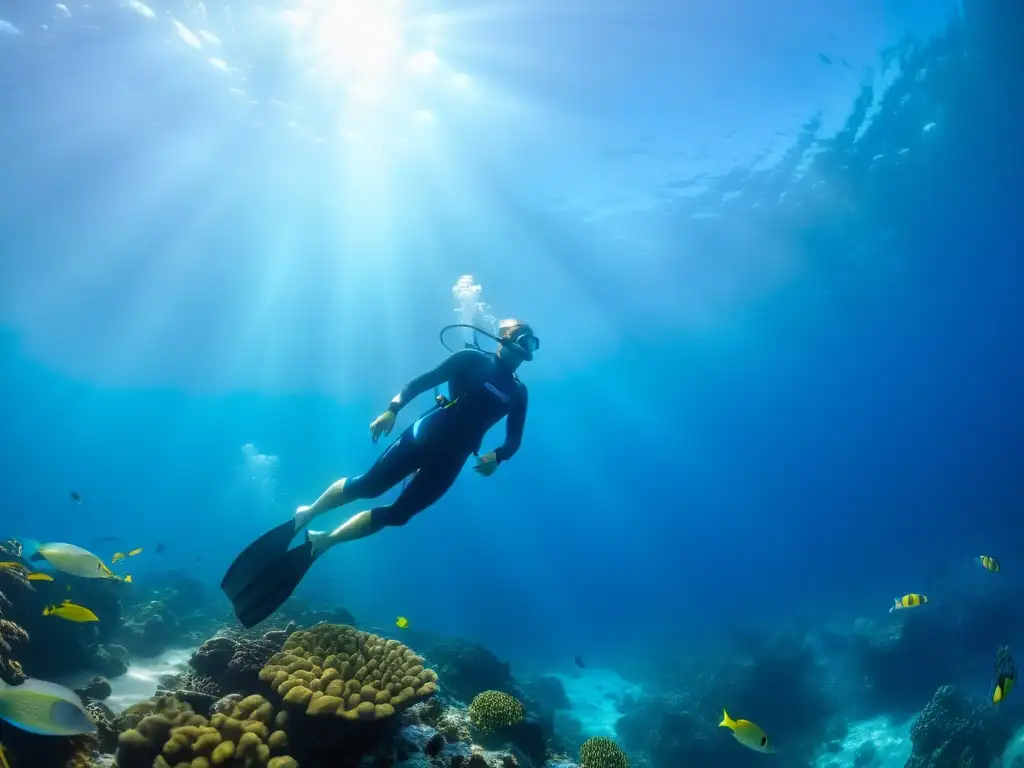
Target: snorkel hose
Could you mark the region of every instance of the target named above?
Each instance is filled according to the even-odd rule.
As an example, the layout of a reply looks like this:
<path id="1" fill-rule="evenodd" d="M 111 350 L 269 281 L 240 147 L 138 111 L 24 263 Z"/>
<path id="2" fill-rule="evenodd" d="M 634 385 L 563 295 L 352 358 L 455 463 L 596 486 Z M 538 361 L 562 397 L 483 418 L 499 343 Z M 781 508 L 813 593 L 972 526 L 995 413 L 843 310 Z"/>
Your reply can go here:
<path id="1" fill-rule="evenodd" d="M 444 325 L 439 334 L 439 338 L 445 349 L 452 353 L 457 352 L 447 344 L 444 337 L 445 333 L 456 328 L 466 328 L 473 331 L 473 341 L 465 343 L 464 348 L 480 349 L 478 333 L 509 349 L 514 353 L 522 357 L 527 361 L 532 360 L 532 354 L 516 342 L 509 339 L 500 337 L 486 330 L 474 325 L 463 323 Z"/>

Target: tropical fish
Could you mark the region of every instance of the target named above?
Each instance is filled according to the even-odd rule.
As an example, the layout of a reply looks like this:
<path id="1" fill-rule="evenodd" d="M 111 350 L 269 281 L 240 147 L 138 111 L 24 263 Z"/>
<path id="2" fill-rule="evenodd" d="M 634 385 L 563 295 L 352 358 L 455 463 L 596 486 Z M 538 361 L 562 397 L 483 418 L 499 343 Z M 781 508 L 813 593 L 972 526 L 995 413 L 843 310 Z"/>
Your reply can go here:
<path id="1" fill-rule="evenodd" d="M 752 722 L 745 720 L 732 720 L 725 709 L 723 709 L 723 720 L 719 725 L 730 729 L 738 742 L 753 750 L 764 753 L 771 753 L 775 751 L 774 745 L 770 743 L 768 738 L 762 729 Z"/>
<path id="2" fill-rule="evenodd" d="M 76 491 L 71 491 L 69 495 L 70 495 L 71 500 L 80 505 L 82 502 L 81 495 Z"/>
<path id="3" fill-rule="evenodd" d="M 33 581 L 52 582 L 54 581 L 53 577 L 48 574 L 40 572 L 35 573 L 27 574 L 27 581 Z"/>
<path id="4" fill-rule="evenodd" d="M 582 669 L 585 668 L 584 662 L 579 654 L 574 655 L 574 662 L 576 666 Z"/>
<path id="5" fill-rule="evenodd" d="M 130 575 L 125 575 L 127 576 L 123 577 L 122 581 L 126 583 L 132 583 L 132 576 Z"/>
<path id="6" fill-rule="evenodd" d="M 60 606 L 52 606 L 44 609 L 43 616 L 56 616 L 63 619 L 77 623 L 99 622 L 99 618 L 89 609 L 79 605 L 72 603 L 70 599 L 66 599 Z"/>
<path id="7" fill-rule="evenodd" d="M 915 593 L 910 593 L 894 599 L 894 605 L 888 610 L 891 613 L 896 610 L 916 607 L 924 604 L 928 602 L 927 596 Z"/>
<path id="8" fill-rule="evenodd" d="M 978 557 L 982 566 L 989 571 L 996 572 L 1000 571 L 1000 564 L 996 558 L 989 556 L 983 555 Z"/>
<path id="9" fill-rule="evenodd" d="M 28 559 L 35 561 L 45 560 L 58 570 L 81 578 L 96 579 L 115 579 L 119 578 L 106 566 L 98 556 L 86 550 L 71 544 L 63 543 L 47 543 L 39 546 L 38 551 Z"/>
<path id="10" fill-rule="evenodd" d="M 17 569 L 26 570 L 26 566 L 18 562 L 9 561 L 7 562 L 0 562 L 0 569 L 9 570 L 15 570 Z"/>
<path id="11" fill-rule="evenodd" d="M 408 619 L 403 616 L 399 616 L 396 620 L 396 626 L 403 629 L 407 628 L 409 625 Z"/>
<path id="12" fill-rule="evenodd" d="M 0 679 L 0 718 L 20 729 L 33 734 L 48 736 L 70 736 L 96 732 L 97 728 L 78 696 L 72 690 L 53 683 L 27 677 L 23 683 L 13 687 Z"/>
<path id="13" fill-rule="evenodd" d="M 1007 646 L 1002 646 L 997 650 L 996 673 L 996 681 L 992 699 L 994 704 L 999 704 L 1010 692 L 1015 684 L 1016 671 L 1014 662 Z"/>
<path id="14" fill-rule="evenodd" d="M 134 556 L 140 554 L 144 549 L 140 547 L 132 550 L 127 553 L 118 552 L 113 555 L 111 562 L 111 564 L 115 564 L 120 561 L 128 557 Z"/>
<path id="15" fill-rule="evenodd" d="M 0 767 L 5 768 L 10 768 L 10 764 L 7 760 L 3 745 L 0 743 Z"/>

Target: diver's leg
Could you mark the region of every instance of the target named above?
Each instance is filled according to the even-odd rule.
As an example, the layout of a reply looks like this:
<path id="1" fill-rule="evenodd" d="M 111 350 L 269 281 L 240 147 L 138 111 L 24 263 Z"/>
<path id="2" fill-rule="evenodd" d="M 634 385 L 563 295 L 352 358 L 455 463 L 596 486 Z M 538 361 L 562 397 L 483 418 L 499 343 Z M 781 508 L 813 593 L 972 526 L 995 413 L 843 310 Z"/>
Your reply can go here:
<path id="1" fill-rule="evenodd" d="M 386 527 L 403 525 L 415 515 L 437 502 L 453 485 L 469 455 L 459 453 L 433 459 L 428 465 L 418 470 L 409 483 L 392 504 L 359 512 L 333 531 L 321 533 L 309 531 L 309 539 L 317 556 L 336 544 L 348 542 L 367 537 Z"/>
<path id="2" fill-rule="evenodd" d="M 320 515 L 357 499 L 375 498 L 388 490 L 417 469 L 419 456 L 417 442 L 411 429 L 407 429 L 376 461 L 366 473 L 356 477 L 340 479 L 334 483 L 311 505 L 298 507 L 295 516 L 295 531 L 300 530 Z"/>

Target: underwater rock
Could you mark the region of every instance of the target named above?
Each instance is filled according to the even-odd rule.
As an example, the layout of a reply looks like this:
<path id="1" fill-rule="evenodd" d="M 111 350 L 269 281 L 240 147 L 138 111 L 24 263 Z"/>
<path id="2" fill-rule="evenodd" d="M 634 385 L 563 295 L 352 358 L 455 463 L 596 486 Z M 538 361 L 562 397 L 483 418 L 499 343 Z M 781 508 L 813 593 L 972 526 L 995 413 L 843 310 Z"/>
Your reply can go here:
<path id="1" fill-rule="evenodd" d="M 81 698 L 102 701 L 109 697 L 112 693 L 112 689 L 110 684 L 106 678 L 101 676 L 94 676 L 83 688 L 74 690 Z"/>
<path id="2" fill-rule="evenodd" d="M 489 690 L 496 690 L 511 693 L 514 685 L 511 675 L 509 663 L 501 661 L 485 647 L 476 643 L 453 638 L 445 640 L 433 646 L 424 654 L 434 666 L 441 680 L 444 690 L 467 704 L 479 693 Z"/>
<path id="3" fill-rule="evenodd" d="M 96 739 L 100 752 L 114 753 L 117 745 L 118 731 L 116 723 L 117 719 L 112 710 L 100 701 L 83 697 L 83 703 L 92 718 L 97 725 Z"/>
<path id="4" fill-rule="evenodd" d="M 112 644 L 108 645 L 98 645 L 90 646 L 88 650 L 88 659 L 84 667 L 101 673 L 102 676 L 109 679 L 119 677 L 125 674 L 129 667 L 128 652 L 123 646 Z"/>
<path id="5" fill-rule="evenodd" d="M 221 635 L 209 639 L 191 656 L 190 665 L 195 672 L 212 682 L 201 689 L 206 693 L 221 695 L 231 692 L 251 693 L 260 689 L 259 672 L 275 654 L 279 652 L 291 633 L 287 630 L 270 630 L 255 638 L 241 636 L 233 637 Z"/>
<path id="6" fill-rule="evenodd" d="M 126 618 L 117 635 L 126 647 L 134 654 L 145 657 L 153 657 L 158 656 L 180 640 L 180 622 L 176 614 L 168 608 L 161 601 L 155 600 L 136 607 L 134 615 Z"/>
<path id="7" fill-rule="evenodd" d="M 552 676 L 539 676 L 520 683 L 520 688 L 524 697 L 550 710 L 571 709 L 571 704 L 561 680 Z M 530 709 L 528 701 L 526 708 Z"/>
<path id="8" fill-rule="evenodd" d="M 1014 733 L 1011 726 L 1004 718 L 1000 718 L 991 706 L 969 699 L 952 686 L 946 685 L 939 688 L 911 727 L 912 754 L 905 768 L 960 768 L 964 766 L 988 766 L 1001 755 Z"/>

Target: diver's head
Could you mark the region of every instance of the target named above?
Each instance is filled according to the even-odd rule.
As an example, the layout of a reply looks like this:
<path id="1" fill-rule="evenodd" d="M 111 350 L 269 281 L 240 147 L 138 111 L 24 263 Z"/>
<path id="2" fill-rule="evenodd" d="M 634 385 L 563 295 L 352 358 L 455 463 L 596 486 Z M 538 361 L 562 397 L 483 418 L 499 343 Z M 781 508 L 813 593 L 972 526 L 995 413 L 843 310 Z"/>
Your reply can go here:
<path id="1" fill-rule="evenodd" d="M 535 352 L 539 349 L 541 343 L 531 327 L 524 322 L 514 319 L 506 319 L 500 323 L 498 333 L 500 341 L 497 351 L 498 357 L 514 368 L 518 367 L 523 361 L 531 361 Z"/>

